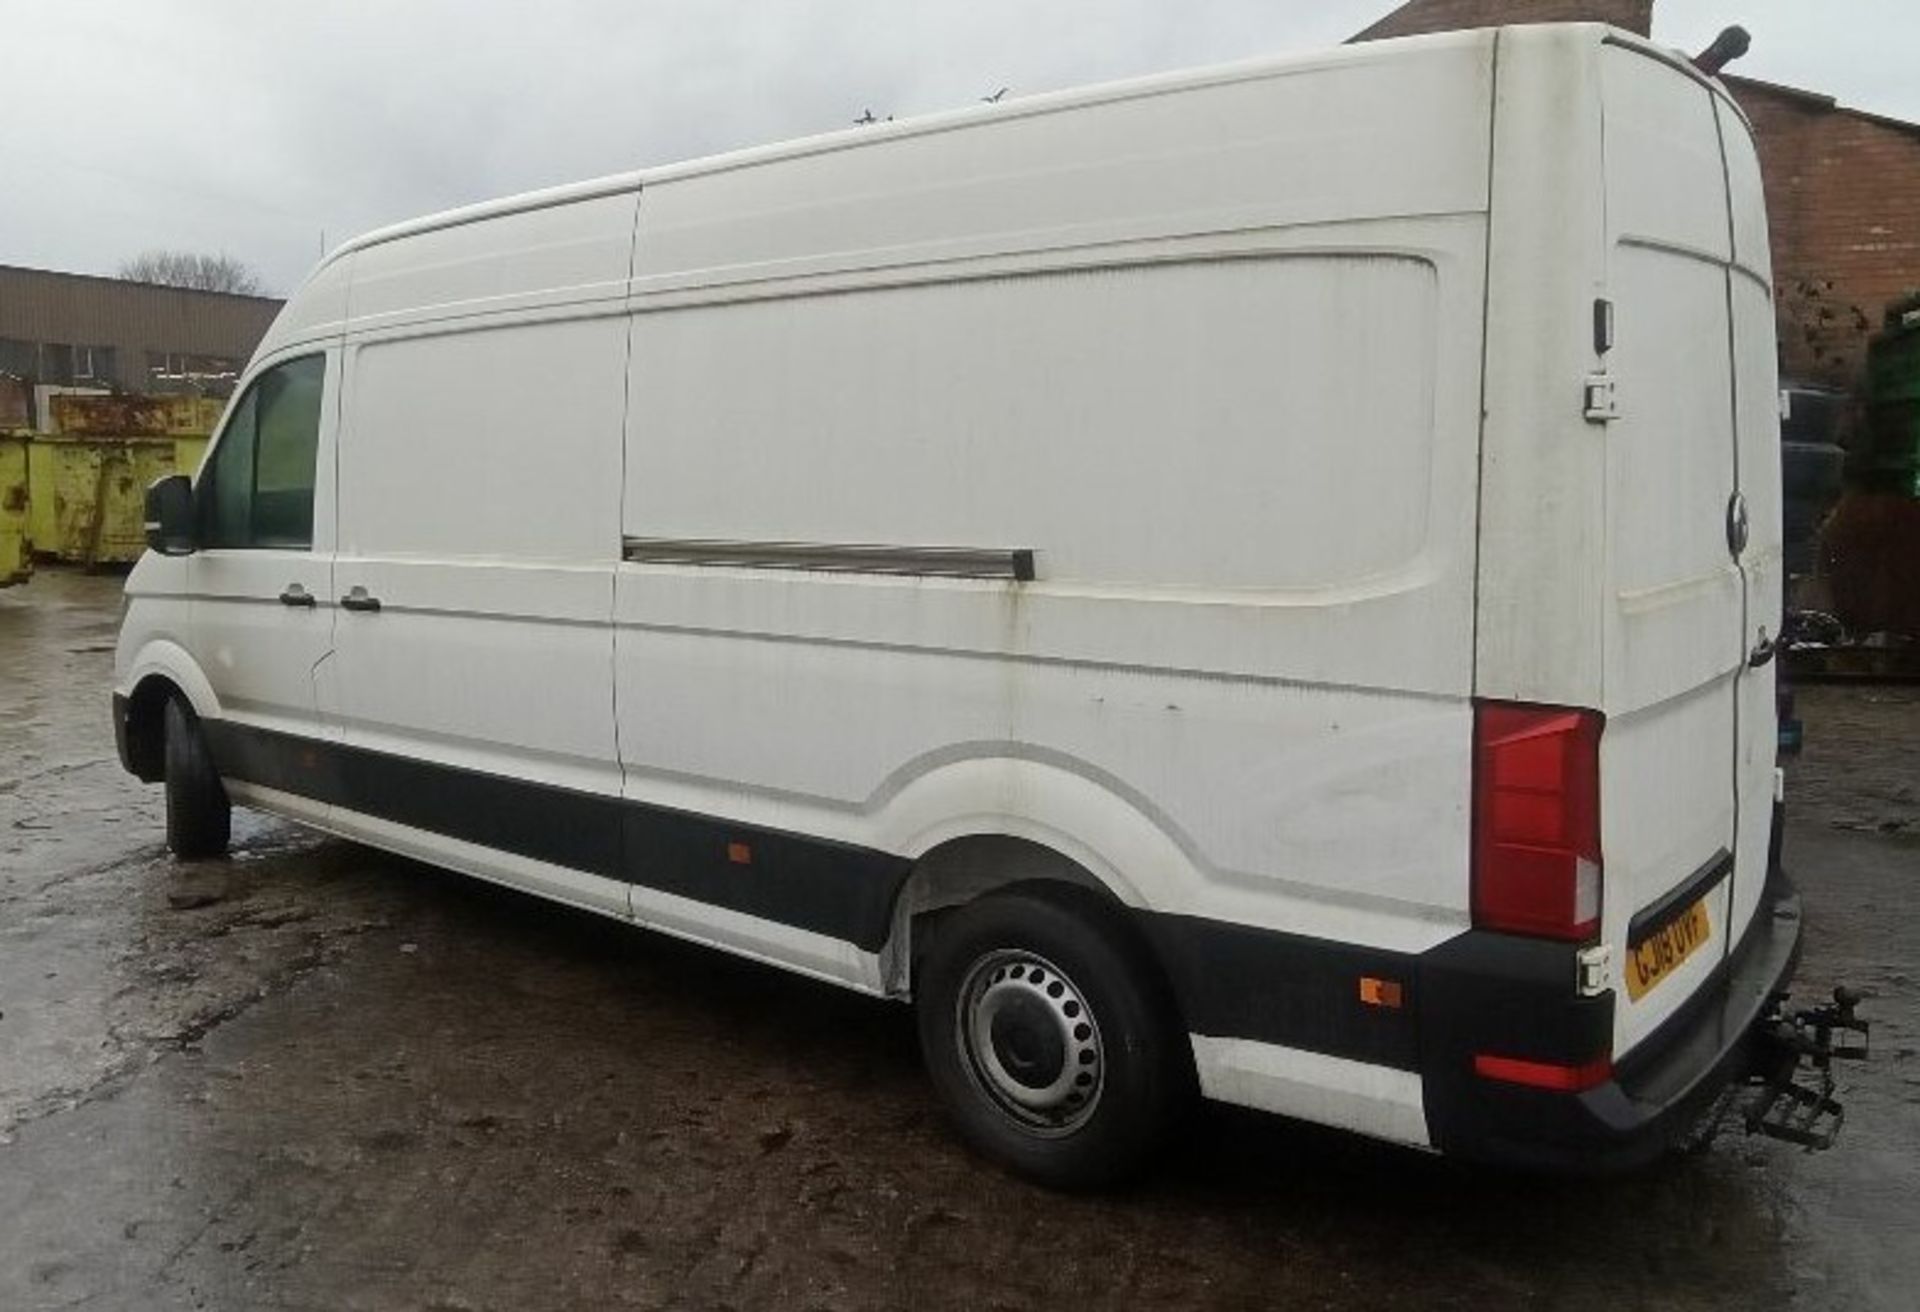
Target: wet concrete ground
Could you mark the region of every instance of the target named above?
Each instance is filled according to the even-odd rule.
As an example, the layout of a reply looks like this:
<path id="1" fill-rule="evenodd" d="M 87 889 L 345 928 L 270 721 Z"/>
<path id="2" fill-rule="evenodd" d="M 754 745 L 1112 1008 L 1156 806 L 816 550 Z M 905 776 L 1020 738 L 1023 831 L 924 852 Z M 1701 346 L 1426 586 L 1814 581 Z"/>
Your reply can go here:
<path id="1" fill-rule="evenodd" d="M 1659 1308 L 1901 1308 L 1920 1304 L 1920 690 L 1808 689 L 1800 700 L 1810 745 L 1796 775 L 1788 860 L 1805 889 L 1812 926 L 1801 982 L 1809 996 L 1842 979 L 1874 990 L 1875 1061 L 1844 1076 L 1851 1119 L 1837 1149 L 1814 1157 L 1737 1136 L 1638 1176 L 1603 1182 L 1512 1178 L 1223 1109 L 1201 1116 L 1164 1170 L 1122 1195 L 1070 1199 L 1033 1189 L 971 1159 L 943 1129 L 919 1071 L 909 1013 L 263 819 L 241 819 L 235 860 L 181 868 L 163 853 L 160 796 L 117 770 L 105 713 L 118 581 L 46 571 L 0 602 L 0 1308 L 1062 1307 Z"/>

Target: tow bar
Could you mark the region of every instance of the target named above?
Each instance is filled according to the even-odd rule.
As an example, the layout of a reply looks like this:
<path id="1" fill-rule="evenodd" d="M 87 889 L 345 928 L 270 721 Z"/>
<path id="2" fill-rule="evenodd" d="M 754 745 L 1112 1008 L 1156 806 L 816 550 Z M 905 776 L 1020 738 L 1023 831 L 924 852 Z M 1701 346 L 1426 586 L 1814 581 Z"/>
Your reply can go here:
<path id="1" fill-rule="evenodd" d="M 1734 1098 L 1723 1104 L 1718 1123 L 1743 1092 L 1750 1097 L 1741 1115 L 1746 1130 L 1799 1145 L 1811 1152 L 1831 1147 L 1844 1121 L 1844 1109 L 1834 1097 L 1833 1061 L 1858 1060 L 1868 1057 L 1869 1023 L 1854 1014 L 1864 995 L 1843 986 L 1834 989 L 1832 1003 L 1791 1013 L 1782 1011 L 1788 995 L 1776 995 L 1756 1029 L 1753 1064 L 1744 1082 L 1728 1091 Z"/>

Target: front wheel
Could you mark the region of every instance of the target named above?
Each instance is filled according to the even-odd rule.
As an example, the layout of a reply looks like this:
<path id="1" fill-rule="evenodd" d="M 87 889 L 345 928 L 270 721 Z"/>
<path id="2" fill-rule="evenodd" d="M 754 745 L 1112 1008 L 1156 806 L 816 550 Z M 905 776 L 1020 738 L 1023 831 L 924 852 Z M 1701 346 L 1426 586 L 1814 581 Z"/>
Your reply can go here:
<path id="1" fill-rule="evenodd" d="M 1192 1067 L 1189 1040 L 1166 995 L 1156 964 L 1118 911 L 1078 889 L 1027 886 L 981 898 L 940 921 L 918 975 L 917 1006 L 922 1051 L 936 1090 L 963 1136 L 979 1151 L 1030 1178 L 1053 1187 L 1087 1188 L 1111 1183 L 1137 1170 L 1158 1147 L 1191 1095 Z"/>
<path id="2" fill-rule="evenodd" d="M 180 697 L 169 699 L 164 715 L 166 820 L 168 846 L 179 858 L 189 860 L 217 856 L 227 852 L 230 840 L 231 807 L 196 717 Z"/>

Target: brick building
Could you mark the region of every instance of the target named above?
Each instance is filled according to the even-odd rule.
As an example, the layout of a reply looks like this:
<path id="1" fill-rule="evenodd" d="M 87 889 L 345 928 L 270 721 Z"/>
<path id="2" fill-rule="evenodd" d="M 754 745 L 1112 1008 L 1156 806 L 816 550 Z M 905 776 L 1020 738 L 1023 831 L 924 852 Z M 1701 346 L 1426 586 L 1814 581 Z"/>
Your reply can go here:
<path id="1" fill-rule="evenodd" d="M 1881 329 L 1884 308 L 1891 302 L 1920 289 L 1920 125 L 1839 106 L 1831 96 L 1731 76 L 1725 80 L 1755 126 L 1769 208 L 1783 366 L 1789 375 L 1843 384 L 1854 382 L 1860 372 L 1868 336 Z"/>
<path id="2" fill-rule="evenodd" d="M 1644 36 L 1649 34 L 1654 0 L 1411 0 L 1354 36 L 1352 41 L 1365 41 L 1497 25 L 1578 21 L 1601 21 Z"/>
<path id="3" fill-rule="evenodd" d="M 1827 95 L 1729 75 L 1724 80 L 1754 125 L 1769 207 L 1783 372 L 1790 378 L 1849 385 L 1860 376 L 1867 338 L 1879 329 L 1885 305 L 1920 288 L 1920 126 L 1843 106 Z M 1412 0 L 1355 36 L 1360 41 L 1479 26 L 1560 21 L 1603 21 L 1646 36 L 1651 31 L 1655 0 Z"/>

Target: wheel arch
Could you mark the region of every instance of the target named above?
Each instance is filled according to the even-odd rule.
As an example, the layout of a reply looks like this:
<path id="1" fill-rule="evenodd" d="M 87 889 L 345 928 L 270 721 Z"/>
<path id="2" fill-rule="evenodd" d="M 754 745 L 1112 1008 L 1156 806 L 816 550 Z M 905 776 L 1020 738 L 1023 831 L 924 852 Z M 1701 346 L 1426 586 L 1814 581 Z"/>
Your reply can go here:
<path id="1" fill-rule="evenodd" d="M 155 679 L 168 683 L 185 697 L 196 715 L 202 718 L 218 717 L 220 706 L 211 684 L 194 659 L 179 643 L 166 638 L 157 638 L 142 646 L 129 663 L 120 689 L 131 698 L 141 686 Z"/>
<path id="2" fill-rule="evenodd" d="M 895 897 L 889 935 L 880 959 L 886 992 L 904 997 L 911 994 L 915 934 L 941 913 L 1017 884 L 1080 890 L 1130 922 L 1134 913 L 1182 905 L 1202 878 L 1198 867 L 1168 827 L 1112 784 L 1071 762 L 974 757 L 928 771 L 900 790 L 886 809 L 887 826 L 898 834 L 889 845 L 910 858 L 913 866 Z"/>
<path id="3" fill-rule="evenodd" d="M 197 717 L 217 714 L 218 704 L 208 680 L 182 647 L 168 640 L 156 640 L 143 647 L 129 666 L 119 694 L 127 700 L 121 727 L 123 764 L 140 780 L 151 783 L 164 780 L 164 711 L 167 701 L 176 696 L 183 697 Z"/>

